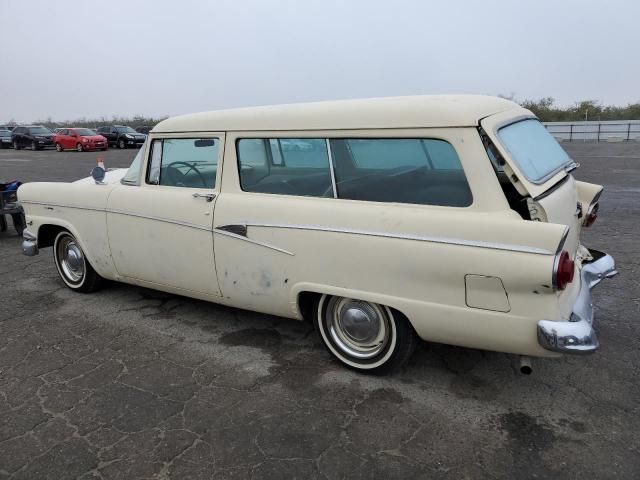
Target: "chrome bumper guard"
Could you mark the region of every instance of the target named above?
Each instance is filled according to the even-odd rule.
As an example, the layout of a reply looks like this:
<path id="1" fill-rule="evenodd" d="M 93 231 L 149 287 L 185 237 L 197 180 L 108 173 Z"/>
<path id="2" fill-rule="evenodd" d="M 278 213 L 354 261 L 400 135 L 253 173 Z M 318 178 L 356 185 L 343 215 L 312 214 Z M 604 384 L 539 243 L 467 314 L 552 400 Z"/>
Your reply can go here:
<path id="1" fill-rule="evenodd" d="M 584 263 L 581 272 L 581 287 L 569 320 L 565 321 L 539 320 L 537 332 L 539 344 L 545 349 L 561 353 L 576 354 L 586 354 L 593 353 L 599 345 L 593 326 L 594 316 L 591 289 L 605 278 L 609 278 L 618 274 L 615 268 L 615 261 L 610 255 L 594 250 L 589 250 L 594 259 L 589 263 Z"/>
<path id="2" fill-rule="evenodd" d="M 33 233 L 26 229 L 23 232 L 22 251 L 24 255 L 29 256 L 34 256 L 38 254 L 37 237 Z"/>

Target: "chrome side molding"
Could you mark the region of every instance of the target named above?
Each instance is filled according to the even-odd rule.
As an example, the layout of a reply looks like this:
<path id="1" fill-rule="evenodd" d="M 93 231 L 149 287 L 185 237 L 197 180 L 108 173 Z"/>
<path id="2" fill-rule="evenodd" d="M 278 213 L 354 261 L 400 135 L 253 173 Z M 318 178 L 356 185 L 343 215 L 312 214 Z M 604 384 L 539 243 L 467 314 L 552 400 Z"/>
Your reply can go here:
<path id="1" fill-rule="evenodd" d="M 386 238 L 403 239 L 407 240 L 475 247 L 518 252 L 546 255 L 554 255 L 554 252 L 538 247 L 491 242 L 434 236 L 397 233 L 392 233 L 336 227 L 329 227 L 314 225 L 306 225 L 266 223 L 243 222 L 243 224 L 249 227 L 258 227 L 284 229 L 291 229 L 350 234 Z"/>

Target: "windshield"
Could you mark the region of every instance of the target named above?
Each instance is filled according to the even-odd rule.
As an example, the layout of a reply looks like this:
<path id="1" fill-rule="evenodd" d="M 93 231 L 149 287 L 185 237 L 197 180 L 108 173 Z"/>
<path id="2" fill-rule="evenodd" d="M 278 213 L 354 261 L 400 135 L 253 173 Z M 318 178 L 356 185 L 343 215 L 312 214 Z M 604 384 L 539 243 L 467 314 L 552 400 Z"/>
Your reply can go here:
<path id="1" fill-rule="evenodd" d="M 128 170 L 123 178 L 122 177 L 121 183 L 129 185 L 138 185 L 140 171 L 142 162 L 143 154 L 145 150 L 146 142 L 139 150 Z"/>
<path id="2" fill-rule="evenodd" d="M 75 130 L 78 135 L 81 136 L 93 136 L 97 135 L 95 131 L 88 129 L 84 128 L 80 128 Z"/>
<path id="3" fill-rule="evenodd" d="M 32 127 L 28 129 L 30 133 L 36 135 L 47 135 L 52 133 L 51 131 L 44 127 Z"/>
<path id="4" fill-rule="evenodd" d="M 11 131 L 7 130 L 0 130 L 0 137 L 10 137 L 11 135 Z"/>
<path id="5" fill-rule="evenodd" d="M 513 123 L 498 130 L 498 136 L 502 143 L 527 179 L 534 183 L 541 183 L 560 170 L 572 161 L 564 150 L 540 122 L 534 118 Z"/>
<path id="6" fill-rule="evenodd" d="M 129 133 L 136 134 L 137 132 L 133 129 L 130 127 L 126 126 L 124 127 L 115 127 L 116 131 L 120 133 Z"/>

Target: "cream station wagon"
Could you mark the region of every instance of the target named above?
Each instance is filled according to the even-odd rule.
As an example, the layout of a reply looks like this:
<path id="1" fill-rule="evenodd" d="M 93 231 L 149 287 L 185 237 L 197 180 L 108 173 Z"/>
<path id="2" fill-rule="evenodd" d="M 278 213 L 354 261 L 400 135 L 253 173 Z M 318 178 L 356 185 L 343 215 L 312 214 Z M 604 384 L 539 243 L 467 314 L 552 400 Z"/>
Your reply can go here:
<path id="1" fill-rule="evenodd" d="M 105 278 L 284 317 L 311 320 L 329 352 L 348 367 L 376 373 L 403 364 L 421 339 L 520 355 L 546 357 L 594 352 L 597 348 L 590 289 L 602 279 L 617 274 L 612 256 L 580 245 L 580 230 L 595 220 L 602 186 L 576 181 L 570 172 L 577 166 L 531 112 L 505 99 L 480 96 L 422 96 L 274 106 L 210 112 L 169 118 L 155 127 L 128 170 L 96 171 L 96 181 L 90 178 L 71 183 L 28 183 L 19 188 L 19 199 L 26 213 L 23 252 L 31 256 L 50 246 L 62 282 L 75 291 L 94 292 Z"/>

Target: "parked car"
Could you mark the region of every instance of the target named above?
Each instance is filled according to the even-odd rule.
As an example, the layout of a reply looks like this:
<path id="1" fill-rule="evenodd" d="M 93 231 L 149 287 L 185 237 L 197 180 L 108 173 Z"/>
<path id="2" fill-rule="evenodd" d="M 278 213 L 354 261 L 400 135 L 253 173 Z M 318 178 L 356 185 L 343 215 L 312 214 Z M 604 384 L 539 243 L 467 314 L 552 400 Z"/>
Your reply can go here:
<path id="1" fill-rule="evenodd" d="M 15 125 L 0 125 L 0 130 L 7 130 L 11 131 L 17 126 Z"/>
<path id="2" fill-rule="evenodd" d="M 54 146 L 53 137 L 53 133 L 47 128 L 43 126 L 18 126 L 12 132 L 12 142 L 14 149 L 18 150 L 24 147 L 28 147 L 35 151 L 44 148 Z"/>
<path id="3" fill-rule="evenodd" d="M 147 136 L 137 132 L 131 127 L 119 125 L 114 125 L 112 126 L 105 126 L 97 128 L 97 133 L 108 139 L 109 146 L 116 146 L 119 148 L 124 149 L 130 147 L 141 147 Z"/>
<path id="4" fill-rule="evenodd" d="M 598 348 L 590 289 L 603 279 L 617 274 L 613 257 L 580 244 L 580 231 L 596 220 L 602 186 L 575 180 L 570 171 L 578 167 L 531 112 L 506 99 L 478 96 L 437 96 L 360 100 L 255 108 L 180 116 L 159 122 L 128 170 L 95 169 L 95 176 L 72 183 L 26 183 L 17 192 L 29 226 L 24 232 L 23 253 L 33 256 L 44 247 L 53 247 L 55 264 L 62 280 L 71 290 L 90 292 L 109 279 L 275 315 L 312 321 L 328 351 L 343 364 L 364 372 L 382 371 L 405 363 L 420 339 L 525 356 L 553 357 L 593 352 Z"/>
<path id="5" fill-rule="evenodd" d="M 0 129 L 0 148 L 4 149 L 5 148 L 10 148 L 12 144 L 12 140 L 11 131 L 6 129 Z"/>
<path id="6" fill-rule="evenodd" d="M 80 152 L 84 151 L 101 150 L 107 150 L 108 146 L 107 140 L 103 135 L 98 135 L 95 131 L 85 128 L 70 128 L 66 129 L 62 129 L 54 135 L 54 140 L 57 151 L 61 152 L 66 149 L 74 149 Z"/>
<path id="7" fill-rule="evenodd" d="M 148 133 L 154 128 L 151 126 L 140 126 L 135 129 L 137 132 L 146 135 L 150 134 Z"/>

